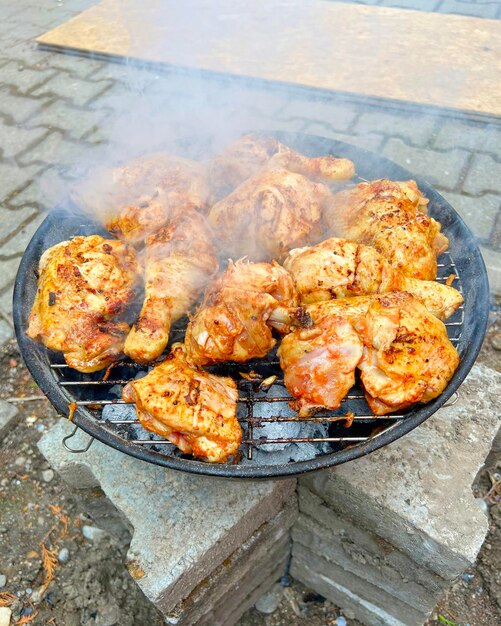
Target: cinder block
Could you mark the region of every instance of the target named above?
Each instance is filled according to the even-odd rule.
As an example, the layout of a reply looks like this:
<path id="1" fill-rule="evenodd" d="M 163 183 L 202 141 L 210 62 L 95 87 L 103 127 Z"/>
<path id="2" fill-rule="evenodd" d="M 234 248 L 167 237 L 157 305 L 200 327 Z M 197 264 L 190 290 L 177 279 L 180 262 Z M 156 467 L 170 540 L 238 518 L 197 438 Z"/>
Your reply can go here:
<path id="1" fill-rule="evenodd" d="M 72 486 L 99 487 L 113 506 L 123 515 L 133 532 L 128 557 L 144 574 L 137 581 L 146 596 L 165 612 L 172 610 L 241 546 L 264 524 L 272 519 L 283 509 L 295 491 L 295 480 L 249 482 L 233 481 L 193 475 L 168 470 L 125 455 L 96 441 L 86 453 L 74 457 L 61 446 L 61 438 L 70 432 L 71 425 L 62 419 L 39 441 L 39 448 L 54 468 Z M 76 447 L 87 440 L 87 436 L 80 432 L 75 441 Z"/>
<path id="2" fill-rule="evenodd" d="M 350 609 L 361 622 L 367 626 L 422 626 L 427 617 L 426 613 L 419 612 L 378 588 L 338 566 L 314 554 L 309 550 L 295 541 L 292 548 L 291 575 L 306 585 L 314 589 L 345 610 Z"/>
<path id="3" fill-rule="evenodd" d="M 434 606 L 438 597 L 451 584 L 428 569 L 419 566 L 411 559 L 382 538 L 363 530 L 350 521 L 339 516 L 326 506 L 322 499 L 301 486 L 299 500 L 300 514 L 292 529 L 292 539 L 312 551 L 312 558 L 320 556 L 375 586 L 421 612 L 427 612 Z"/>
<path id="4" fill-rule="evenodd" d="M 450 581 L 474 562 L 488 528 L 486 516 L 475 501 L 471 489 L 472 482 L 485 461 L 499 426 L 501 414 L 501 374 L 483 366 L 475 365 L 460 389 L 458 401 L 452 406 L 444 407 L 411 433 L 390 445 L 356 461 L 300 479 L 300 483 L 321 497 L 336 514 L 351 520 L 358 526 L 384 539 L 422 567 Z"/>
<path id="5" fill-rule="evenodd" d="M 285 564 L 289 558 L 290 544 L 289 530 L 297 516 L 297 500 L 293 496 L 284 509 L 271 520 L 263 525 L 227 559 L 212 572 L 209 578 L 198 585 L 187 598 L 177 605 L 175 609 L 167 616 L 169 620 L 177 619 L 178 626 L 196 626 L 222 624 L 231 615 L 235 615 L 240 611 L 238 617 L 253 604 L 246 605 L 246 601 L 271 575 L 281 563 L 283 567 L 271 583 L 284 574 Z"/>

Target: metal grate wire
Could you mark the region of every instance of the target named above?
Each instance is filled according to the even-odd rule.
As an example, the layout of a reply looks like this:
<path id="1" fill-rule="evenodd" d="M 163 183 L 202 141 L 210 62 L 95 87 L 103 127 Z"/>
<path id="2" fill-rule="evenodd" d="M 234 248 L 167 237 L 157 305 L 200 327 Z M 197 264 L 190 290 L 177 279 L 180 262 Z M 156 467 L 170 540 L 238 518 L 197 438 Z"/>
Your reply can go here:
<path id="1" fill-rule="evenodd" d="M 233 376 L 239 389 L 239 405 L 237 416 L 244 430 L 243 449 L 248 460 L 253 461 L 253 451 L 266 445 L 302 444 L 311 443 L 324 445 L 324 453 L 319 446 L 317 454 L 325 454 L 325 446 L 329 447 L 328 452 L 370 440 L 392 428 L 401 420 L 405 419 L 410 412 L 379 417 L 372 415 L 365 401 L 361 387 L 357 384 L 344 399 L 339 410 L 332 412 L 323 412 L 309 418 L 300 418 L 286 407 L 292 398 L 286 394 L 282 375 L 277 358 L 272 356 L 268 360 L 243 364 L 227 364 L 217 369 L 216 373 Z M 94 375 L 83 375 L 68 367 L 65 363 L 51 362 L 50 367 L 64 395 L 79 408 L 87 409 L 102 425 L 111 430 L 128 444 L 151 447 L 166 455 L 180 456 L 180 451 L 169 441 L 142 429 L 137 418 L 123 417 L 103 419 L 103 409 L 109 405 L 126 405 L 116 393 L 140 372 L 147 372 L 148 368 L 129 361 L 123 361 L 113 369 L 121 373 L 114 379 L 100 380 Z M 261 435 L 257 432 L 266 424 L 296 422 L 323 425 L 328 433 L 320 436 L 269 437 Z M 438 268 L 437 282 L 445 283 L 451 274 L 455 275 L 454 287 L 462 292 L 461 281 L 451 254 L 447 252 L 442 255 Z M 242 379 L 239 373 L 264 366 L 266 370 L 264 378 L 271 375 L 277 375 L 275 383 L 265 392 L 260 391 L 255 383 Z M 449 338 L 456 347 L 460 341 L 464 322 L 464 304 L 445 323 Z M 180 326 L 173 332 L 175 341 L 183 338 L 184 327 Z M 348 413 L 353 415 L 350 427 L 345 426 Z M 259 416 L 260 409 L 265 406 L 269 415 Z"/>

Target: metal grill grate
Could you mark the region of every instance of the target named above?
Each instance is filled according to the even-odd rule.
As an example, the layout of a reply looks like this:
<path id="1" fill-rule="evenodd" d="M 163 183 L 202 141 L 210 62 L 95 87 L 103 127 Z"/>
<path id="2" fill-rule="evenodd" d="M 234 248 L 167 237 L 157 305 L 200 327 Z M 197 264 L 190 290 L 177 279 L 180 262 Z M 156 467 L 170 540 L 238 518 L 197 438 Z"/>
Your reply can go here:
<path id="1" fill-rule="evenodd" d="M 381 417 L 374 417 L 367 406 L 361 387 L 357 384 L 345 398 L 337 411 L 321 413 L 309 418 L 300 418 L 289 409 L 288 403 L 291 398 L 286 392 L 277 357 L 273 352 L 267 359 L 241 364 L 225 364 L 210 369 L 215 373 L 232 376 L 236 380 L 239 390 L 239 405 L 237 415 L 244 431 L 243 450 L 248 461 L 253 461 L 255 450 L 268 446 L 282 448 L 289 444 L 317 444 L 316 456 L 338 450 L 372 439 L 389 430 L 413 411 Z M 129 444 L 151 448 L 165 455 L 180 457 L 182 453 L 170 442 L 143 429 L 135 416 L 121 415 L 115 411 L 106 416 L 108 406 L 127 405 L 118 395 L 121 388 L 140 373 L 147 372 L 148 368 L 129 361 L 120 362 L 112 370 L 115 376 L 107 380 L 98 379 L 103 374 L 87 375 L 80 374 L 63 363 L 52 361 L 50 366 L 60 388 L 68 400 L 91 413 L 94 418 Z M 304 432 L 306 423 L 310 425 L 310 432 L 302 436 L 300 432 L 293 436 L 263 436 L 263 428 L 270 424 L 286 424 L 299 423 Z M 438 268 L 437 282 L 445 283 L 452 273 L 456 276 L 454 286 L 462 292 L 460 277 L 450 253 L 444 253 Z M 464 305 L 445 323 L 451 342 L 457 346 L 461 338 L 464 320 Z M 260 390 L 258 383 L 245 380 L 239 374 L 252 370 L 262 374 L 262 379 L 275 374 L 278 378 L 267 391 Z M 173 341 L 183 340 L 185 326 L 181 324 L 173 329 Z M 349 413 L 352 424 L 347 428 L 346 421 Z"/>

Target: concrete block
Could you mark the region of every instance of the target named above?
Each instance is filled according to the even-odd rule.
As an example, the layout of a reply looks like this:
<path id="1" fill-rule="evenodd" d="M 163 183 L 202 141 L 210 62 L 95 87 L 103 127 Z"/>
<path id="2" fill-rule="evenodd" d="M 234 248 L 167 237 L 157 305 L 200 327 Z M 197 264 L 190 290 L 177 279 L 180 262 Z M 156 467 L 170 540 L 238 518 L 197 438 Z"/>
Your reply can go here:
<path id="1" fill-rule="evenodd" d="M 252 482 L 229 481 L 171 471 L 127 456 L 96 441 L 88 451 L 75 457 L 61 446 L 61 438 L 70 431 L 71 425 L 62 419 L 39 442 L 40 449 L 56 471 L 73 487 L 98 485 L 112 504 L 125 518 L 133 531 L 128 558 L 133 564 L 132 571 L 140 572 L 137 582 L 147 597 L 164 611 L 171 610 L 228 558 L 264 524 L 275 517 L 285 506 L 295 489 L 295 480 Z M 80 431 L 75 440 L 75 446 L 89 438 Z"/>
<path id="2" fill-rule="evenodd" d="M 18 409 L 12 404 L 4 400 L 0 400 L 0 442 L 16 424 L 16 418 L 18 414 Z"/>
<path id="3" fill-rule="evenodd" d="M 235 620 L 254 604 L 254 598 L 259 598 L 258 592 L 264 593 L 268 588 L 262 591 L 264 584 L 271 577 L 270 585 L 285 573 L 285 566 L 289 558 L 290 546 L 289 530 L 297 515 L 297 501 L 293 497 L 283 510 L 269 522 L 264 524 L 239 548 L 214 571 L 206 581 L 202 581 L 186 599 L 180 603 L 172 613 L 167 616 L 168 621 L 176 619 L 178 626 L 211 626 L 224 623 L 231 617 Z"/>
<path id="4" fill-rule="evenodd" d="M 375 586 L 421 612 L 427 612 L 434 606 L 439 595 L 448 587 L 449 583 L 426 568 L 420 567 L 411 559 L 388 542 L 374 534 L 363 530 L 348 520 L 338 516 L 319 497 L 303 487 L 299 487 L 300 514 L 292 529 L 292 539 L 312 552 L 312 560 L 320 556 Z"/>
<path id="5" fill-rule="evenodd" d="M 298 543 L 293 543 L 290 574 L 307 586 L 314 589 L 345 610 L 350 609 L 357 619 L 367 626 L 422 626 L 428 614 L 419 612 L 364 580 L 350 573 L 321 557 L 312 554 L 309 550 Z"/>
<path id="6" fill-rule="evenodd" d="M 445 189 L 453 189 L 459 184 L 462 173 L 468 162 L 469 153 L 462 150 L 453 150 L 446 152 L 436 152 L 431 150 L 412 147 L 400 139 L 391 137 L 383 148 L 383 155 L 403 166 L 412 172 L 425 178 L 432 184 Z"/>
<path id="7" fill-rule="evenodd" d="M 450 581 L 474 562 L 488 528 L 486 516 L 472 497 L 471 484 L 486 458 L 499 426 L 501 414 L 501 374 L 483 366 L 475 365 L 459 390 L 459 400 L 455 405 L 443 408 L 412 432 L 390 445 L 367 456 L 347 464 L 299 479 L 300 483 L 321 497 L 336 514 L 354 521 L 356 525 L 381 537 L 407 555 L 419 565 Z"/>

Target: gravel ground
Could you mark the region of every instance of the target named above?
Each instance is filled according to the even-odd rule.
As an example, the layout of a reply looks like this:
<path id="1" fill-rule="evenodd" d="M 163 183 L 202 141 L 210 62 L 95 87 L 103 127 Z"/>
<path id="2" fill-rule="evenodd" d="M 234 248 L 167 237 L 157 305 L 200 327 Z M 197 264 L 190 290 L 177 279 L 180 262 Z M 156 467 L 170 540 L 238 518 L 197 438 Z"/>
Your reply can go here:
<path id="1" fill-rule="evenodd" d="M 12 612 L 12 624 L 26 624 L 60 626 L 114 626 L 155 626 L 163 623 L 160 615 L 146 600 L 128 573 L 124 564 L 126 547 L 97 529 L 39 453 L 35 443 L 57 418 L 47 400 L 18 402 L 19 413 L 15 426 L 0 442 L 0 463 L 2 470 L 0 481 L 0 605 L 8 605 Z M 490 532 L 480 554 L 477 566 L 459 580 L 441 601 L 428 625 L 490 626 L 501 622 L 501 501 L 492 492 L 492 481 L 501 478 L 501 455 L 491 455 L 489 466 L 481 472 L 474 486 L 475 496 L 484 499 L 489 510 Z M 295 581 L 284 579 L 285 585 L 276 588 L 274 601 L 279 607 L 271 614 L 264 614 L 253 608 L 240 619 L 239 626 L 312 626 L 357 624 L 352 615 L 343 614 L 336 606 Z M 0 356 L 1 398 L 24 398 L 40 394 L 21 360 L 15 342 L 5 345 Z M 493 312 L 492 322 L 479 361 L 501 371 L 501 319 Z M 489 489 L 492 497 L 487 505 Z"/>

